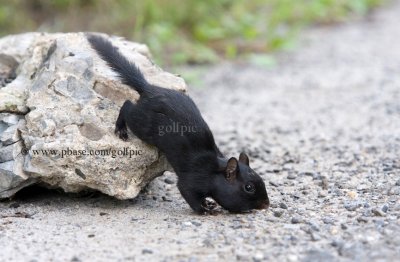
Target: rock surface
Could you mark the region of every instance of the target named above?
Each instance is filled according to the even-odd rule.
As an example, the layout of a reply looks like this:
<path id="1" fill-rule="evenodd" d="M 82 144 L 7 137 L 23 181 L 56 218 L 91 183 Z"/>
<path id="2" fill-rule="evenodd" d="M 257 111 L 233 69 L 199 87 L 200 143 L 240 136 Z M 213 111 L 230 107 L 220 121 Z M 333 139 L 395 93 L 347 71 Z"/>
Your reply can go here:
<path id="1" fill-rule="evenodd" d="M 138 94 L 127 86 L 121 84 L 114 74 L 89 46 L 83 33 L 57 34 L 28 33 L 5 37 L 0 40 L 0 198 L 10 197 L 18 190 L 33 183 L 43 183 L 52 187 L 60 187 L 69 192 L 77 192 L 88 188 L 97 190 L 120 199 L 133 198 L 152 179 L 170 168 L 164 156 L 154 147 L 148 145 L 131 135 L 128 142 L 121 141 L 113 133 L 114 125 L 121 105 L 126 99 L 137 100 Z M 149 82 L 164 87 L 185 91 L 185 84 L 183 79 L 163 71 L 152 63 L 148 49 L 143 45 L 104 35 L 110 39 L 124 54 L 138 65 Z"/>

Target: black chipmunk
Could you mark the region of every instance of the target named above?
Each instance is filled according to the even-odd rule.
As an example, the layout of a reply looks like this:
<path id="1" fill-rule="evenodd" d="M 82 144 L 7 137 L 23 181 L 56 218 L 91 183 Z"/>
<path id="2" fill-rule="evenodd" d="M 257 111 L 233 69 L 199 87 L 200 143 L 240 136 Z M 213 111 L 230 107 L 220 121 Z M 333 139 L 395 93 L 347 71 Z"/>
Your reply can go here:
<path id="1" fill-rule="evenodd" d="M 115 132 L 123 141 L 128 139 L 127 127 L 139 138 L 149 144 L 158 147 L 164 154 L 178 176 L 178 187 L 183 197 L 195 212 L 204 213 L 215 207 L 205 200 L 210 196 L 221 206 L 231 212 L 242 212 L 254 209 L 264 209 L 269 207 L 269 201 L 264 182 L 261 177 L 249 167 L 249 158 L 245 153 L 241 153 L 238 160 L 233 157 L 228 159 L 223 156 L 214 141 L 213 135 L 197 107 L 189 96 L 178 91 L 159 87 L 149 84 L 135 65 L 127 60 L 108 40 L 96 35 L 87 35 L 88 40 L 92 47 L 99 55 L 119 76 L 123 83 L 129 85 L 141 95 L 136 104 L 126 99 L 121 109 L 116 123 Z M 178 131 L 172 127 L 182 127 Z"/>

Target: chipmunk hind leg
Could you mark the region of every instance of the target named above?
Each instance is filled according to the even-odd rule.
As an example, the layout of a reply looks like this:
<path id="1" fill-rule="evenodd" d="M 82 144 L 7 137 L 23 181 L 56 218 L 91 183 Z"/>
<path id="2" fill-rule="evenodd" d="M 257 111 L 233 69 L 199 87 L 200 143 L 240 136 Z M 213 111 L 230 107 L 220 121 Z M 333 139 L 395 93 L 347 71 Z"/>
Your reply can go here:
<path id="1" fill-rule="evenodd" d="M 153 136 L 150 129 L 150 120 L 148 115 L 145 110 L 142 109 L 140 105 L 132 103 L 130 100 L 126 100 L 120 110 L 120 112 L 116 122 L 115 129 L 115 134 L 119 136 L 123 140 L 127 140 L 128 138 L 127 128 L 129 128 L 135 136 L 136 135 L 140 139 L 149 144 L 153 144 Z"/>

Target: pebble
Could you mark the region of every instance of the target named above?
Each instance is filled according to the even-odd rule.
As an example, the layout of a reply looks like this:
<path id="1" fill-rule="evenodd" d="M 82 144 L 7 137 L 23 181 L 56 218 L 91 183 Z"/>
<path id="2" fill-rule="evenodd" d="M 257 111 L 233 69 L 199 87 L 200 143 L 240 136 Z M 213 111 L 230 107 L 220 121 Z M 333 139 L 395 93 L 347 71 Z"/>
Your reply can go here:
<path id="1" fill-rule="evenodd" d="M 74 256 L 71 260 L 71 262 L 80 262 L 81 261 L 78 257 Z"/>
<path id="2" fill-rule="evenodd" d="M 335 221 L 336 220 L 332 217 L 325 217 L 321 220 L 326 224 L 332 224 L 333 225 Z"/>
<path id="3" fill-rule="evenodd" d="M 269 181 L 269 183 L 270 185 L 275 187 L 279 187 L 279 184 L 273 181 Z"/>
<path id="4" fill-rule="evenodd" d="M 370 222 L 369 221 L 368 217 L 362 216 L 361 216 L 357 218 L 357 221 L 361 223 L 361 222 L 366 223 Z"/>
<path id="5" fill-rule="evenodd" d="M 384 204 L 381 209 L 383 212 L 387 213 L 387 212 L 389 208 L 390 207 L 386 204 Z"/>
<path id="6" fill-rule="evenodd" d="M 289 176 L 288 174 L 287 179 L 293 180 L 297 178 L 297 175 L 294 173 L 289 173 Z"/>
<path id="7" fill-rule="evenodd" d="M 142 254 L 153 254 L 153 251 L 150 249 L 142 249 Z"/>
<path id="8" fill-rule="evenodd" d="M 253 261 L 255 262 L 259 262 L 260 260 L 260 262 L 264 260 L 264 254 L 261 252 L 256 252 L 253 257 Z"/>
<path id="9" fill-rule="evenodd" d="M 288 207 L 285 203 L 281 202 L 280 201 L 279 206 L 280 208 L 284 209 L 288 209 Z"/>
<path id="10" fill-rule="evenodd" d="M 334 240 L 331 242 L 331 246 L 339 248 L 341 248 L 343 245 L 344 244 L 342 240 Z"/>
<path id="11" fill-rule="evenodd" d="M 294 224 L 296 224 L 301 223 L 302 219 L 299 217 L 292 217 L 291 219 L 291 223 Z"/>
<path id="12" fill-rule="evenodd" d="M 311 222 L 309 222 L 310 228 L 311 230 L 316 231 L 320 231 L 320 228 L 317 222 L 313 221 Z"/>
<path id="13" fill-rule="evenodd" d="M 353 191 L 349 191 L 347 194 L 349 198 L 354 199 L 358 196 L 357 192 Z"/>
<path id="14" fill-rule="evenodd" d="M 287 261 L 291 262 L 295 262 L 298 261 L 298 256 L 293 254 L 289 254 L 288 256 L 287 254 Z"/>
<path id="15" fill-rule="evenodd" d="M 196 226 L 200 226 L 203 224 L 200 222 L 196 221 L 192 221 L 191 223 Z"/>
<path id="16" fill-rule="evenodd" d="M 373 207 L 372 212 L 375 216 L 379 216 L 382 217 L 386 215 L 384 211 L 380 209 L 374 208 Z"/>
<path id="17" fill-rule="evenodd" d="M 319 192 L 318 197 L 323 198 L 327 196 L 328 194 L 326 190 L 323 190 Z"/>
<path id="18" fill-rule="evenodd" d="M 175 183 L 172 179 L 166 178 L 165 177 L 164 182 L 167 184 L 174 184 Z"/>
<path id="19" fill-rule="evenodd" d="M 274 211 L 274 216 L 277 217 L 281 217 L 283 215 L 284 211 L 285 210 L 279 209 Z"/>
<path id="20" fill-rule="evenodd" d="M 317 233 L 313 231 L 310 232 L 310 233 L 312 241 L 317 241 L 321 240 L 321 236 Z"/>
<path id="21" fill-rule="evenodd" d="M 352 202 L 348 202 L 344 204 L 344 207 L 349 211 L 354 211 L 360 207 L 361 207 L 361 204 L 357 201 L 350 201 Z"/>

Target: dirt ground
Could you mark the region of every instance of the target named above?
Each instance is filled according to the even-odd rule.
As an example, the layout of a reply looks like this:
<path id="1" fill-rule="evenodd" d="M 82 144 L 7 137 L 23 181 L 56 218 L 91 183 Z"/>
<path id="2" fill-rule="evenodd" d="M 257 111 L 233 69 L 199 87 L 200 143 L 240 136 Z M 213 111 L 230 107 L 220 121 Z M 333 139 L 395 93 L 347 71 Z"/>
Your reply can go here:
<path id="1" fill-rule="evenodd" d="M 176 177 L 170 173 L 156 179 L 135 200 L 121 201 L 99 194 L 75 195 L 33 188 L 26 190 L 10 201 L 0 202 L 0 261 L 234 261 L 400 261 L 400 3 L 397 1 L 362 20 L 309 30 L 296 51 L 277 55 L 275 66 L 264 66 L 245 63 L 225 63 L 208 68 L 201 73 L 202 81 L 190 88 L 190 92 L 213 131 L 218 144 L 227 156 L 237 156 L 243 149 L 250 155 L 251 165 L 265 180 L 272 205 L 269 210 L 240 214 L 230 214 L 223 211 L 214 216 L 196 216 L 181 197 L 175 185 Z"/>

